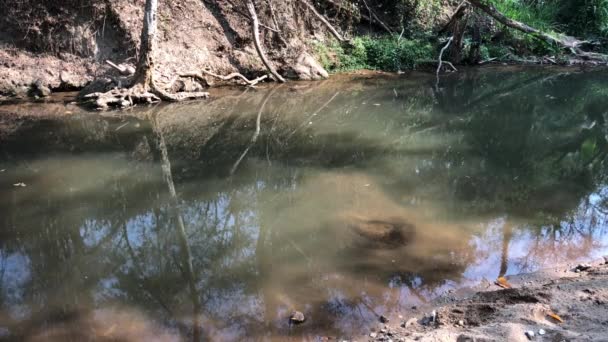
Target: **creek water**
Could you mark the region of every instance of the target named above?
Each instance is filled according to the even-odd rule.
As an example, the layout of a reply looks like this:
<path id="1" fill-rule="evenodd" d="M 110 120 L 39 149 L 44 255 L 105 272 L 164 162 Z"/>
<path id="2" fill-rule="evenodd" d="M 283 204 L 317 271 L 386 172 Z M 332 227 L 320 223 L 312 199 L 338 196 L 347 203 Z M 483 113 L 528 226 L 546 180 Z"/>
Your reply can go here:
<path id="1" fill-rule="evenodd" d="M 596 258 L 608 252 L 608 188 L 606 183 L 608 72 L 533 68 L 482 68 L 444 76 L 436 87 L 434 75 L 416 73 L 394 76 L 366 74 L 337 77 L 325 82 L 217 91 L 209 101 L 143 108 L 121 113 L 91 113 L 64 103 L 0 106 L 0 111 L 36 113 L 13 122 L 0 145 L 0 340 L 80 340 L 86 336 L 132 340 L 314 340 L 324 336 L 359 337 L 378 322 L 378 316 L 408 315 L 448 291 L 552 265 Z M 293 309 L 305 313 L 305 323 L 291 326 L 288 318 Z"/>

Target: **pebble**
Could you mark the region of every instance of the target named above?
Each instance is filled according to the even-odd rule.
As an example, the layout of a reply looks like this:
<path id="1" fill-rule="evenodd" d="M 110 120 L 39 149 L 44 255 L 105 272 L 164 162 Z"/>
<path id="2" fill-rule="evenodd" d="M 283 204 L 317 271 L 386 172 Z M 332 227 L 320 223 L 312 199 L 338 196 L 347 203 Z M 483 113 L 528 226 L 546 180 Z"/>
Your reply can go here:
<path id="1" fill-rule="evenodd" d="M 377 337 L 377 333 L 373 332 L 371 333 L 370 333 L 369 337 L 372 338 L 376 338 Z"/>
<path id="2" fill-rule="evenodd" d="M 459 320 L 458 323 L 458 325 L 462 326 L 466 325 L 465 324 L 463 320 Z"/>
<path id="3" fill-rule="evenodd" d="M 546 331 L 544 329 L 540 329 L 538 332 L 539 336 L 540 334 L 541 336 L 546 334 Z"/>
<path id="4" fill-rule="evenodd" d="M 530 340 L 534 339 L 535 335 L 536 334 L 532 331 L 526 331 L 525 334 L 529 340 Z"/>
<path id="5" fill-rule="evenodd" d="M 298 311 L 294 311 L 291 315 L 289 319 L 291 323 L 295 324 L 299 324 L 303 323 L 306 319 L 303 313 Z"/>
<path id="6" fill-rule="evenodd" d="M 592 268 L 593 267 L 589 264 L 578 264 L 575 268 L 575 273 L 578 269 L 579 273 L 581 271 L 586 271 Z"/>
<path id="7" fill-rule="evenodd" d="M 389 319 L 383 315 L 382 314 L 379 318 L 380 322 L 384 323 L 388 323 L 389 321 Z"/>

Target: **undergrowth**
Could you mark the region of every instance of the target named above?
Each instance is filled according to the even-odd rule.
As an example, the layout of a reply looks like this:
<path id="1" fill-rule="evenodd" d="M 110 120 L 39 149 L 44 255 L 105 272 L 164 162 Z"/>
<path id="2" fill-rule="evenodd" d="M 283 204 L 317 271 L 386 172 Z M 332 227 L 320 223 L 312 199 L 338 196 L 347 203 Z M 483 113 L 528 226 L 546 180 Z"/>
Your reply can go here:
<path id="1" fill-rule="evenodd" d="M 326 44 L 318 42 L 314 44 L 315 51 L 320 61 L 326 70 L 333 72 L 340 72 L 364 69 L 392 71 L 397 71 L 409 69 L 414 69 L 419 61 L 432 59 L 435 51 L 431 43 L 421 39 L 400 39 L 394 36 L 380 37 L 363 36 L 354 38 L 348 45 L 344 46 L 334 40 Z"/>

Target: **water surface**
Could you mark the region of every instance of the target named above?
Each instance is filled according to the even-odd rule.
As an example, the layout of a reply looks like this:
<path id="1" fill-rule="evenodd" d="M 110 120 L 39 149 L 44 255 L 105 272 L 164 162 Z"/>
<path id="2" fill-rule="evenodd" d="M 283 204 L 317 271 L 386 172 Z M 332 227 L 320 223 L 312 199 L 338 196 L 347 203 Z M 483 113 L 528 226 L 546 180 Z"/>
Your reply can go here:
<path id="1" fill-rule="evenodd" d="M 489 68 L 465 71 L 443 78 L 437 89 L 434 76 L 414 73 L 401 76 L 355 75 L 318 83 L 299 83 L 246 90 L 222 90 L 210 101 L 143 108 L 120 114 L 89 113 L 63 104 L 0 107 L 0 111 L 39 113 L 35 120 L 16 120 L 3 136 L 0 148 L 0 338 L 10 340 L 32 339 L 81 340 L 83 335 L 169 340 L 312 340 L 324 336 L 355 337 L 377 321 L 377 316 L 404 314 L 449 290 L 565 262 L 588 259 L 608 253 L 606 165 L 607 143 L 608 71 Z M 289 326 L 287 318 L 292 310 L 302 310 L 308 319 L 302 326 Z M 44 116 L 46 110 L 74 113 L 60 118 Z M 386 238 L 385 228 L 396 227 L 402 234 Z"/>

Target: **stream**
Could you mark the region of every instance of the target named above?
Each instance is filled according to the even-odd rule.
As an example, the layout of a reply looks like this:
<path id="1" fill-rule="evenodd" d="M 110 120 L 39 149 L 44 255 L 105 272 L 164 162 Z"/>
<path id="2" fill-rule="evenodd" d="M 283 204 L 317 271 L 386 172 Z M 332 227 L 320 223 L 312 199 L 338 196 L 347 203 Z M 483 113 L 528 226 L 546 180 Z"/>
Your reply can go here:
<path id="1" fill-rule="evenodd" d="M 565 263 L 585 261 L 608 254 L 608 125 L 608 71 L 527 67 L 486 67 L 443 76 L 437 88 L 434 75 L 414 72 L 402 75 L 354 74 L 316 83 L 297 82 L 246 89 L 217 89 L 210 100 L 139 108 L 124 112 L 89 112 L 60 98 L 56 102 L 0 105 L 0 236 L 0 340 L 81 340 L 85 331 L 101 337 L 167 341 L 200 339 L 218 341 L 258 341 L 315 340 L 327 336 L 351 339 L 377 325 L 380 314 L 395 320 L 398 315 L 414 314 L 441 294 L 504 277 Z M 307 321 L 296 326 L 288 321 L 293 310 L 303 312 Z M 23 114 L 14 120 L 6 118 L 13 113 Z"/>

